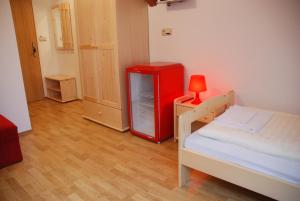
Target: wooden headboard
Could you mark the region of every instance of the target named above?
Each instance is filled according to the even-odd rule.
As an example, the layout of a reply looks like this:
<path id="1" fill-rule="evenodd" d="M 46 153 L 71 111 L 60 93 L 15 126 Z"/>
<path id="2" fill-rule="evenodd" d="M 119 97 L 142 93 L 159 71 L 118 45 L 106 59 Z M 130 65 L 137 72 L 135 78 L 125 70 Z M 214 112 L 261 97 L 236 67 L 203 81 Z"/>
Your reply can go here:
<path id="1" fill-rule="evenodd" d="M 213 116 L 212 120 L 216 117 L 223 113 L 229 106 L 233 105 L 234 101 L 234 91 L 231 90 L 226 94 L 219 96 L 214 97 L 203 102 L 197 107 L 192 110 L 189 111 L 184 113 L 179 116 L 179 138 L 178 145 L 179 143 L 179 148 L 183 148 L 185 138 L 191 134 L 191 124 L 199 119 L 203 118 L 203 117 L 212 115 Z"/>

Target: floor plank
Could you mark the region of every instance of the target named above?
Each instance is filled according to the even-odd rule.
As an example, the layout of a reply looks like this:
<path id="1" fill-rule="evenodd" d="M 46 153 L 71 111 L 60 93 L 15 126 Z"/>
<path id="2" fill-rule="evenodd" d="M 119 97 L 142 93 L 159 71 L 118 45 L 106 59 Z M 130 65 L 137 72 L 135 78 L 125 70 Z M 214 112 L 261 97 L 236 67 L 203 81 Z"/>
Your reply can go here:
<path id="1" fill-rule="evenodd" d="M 88 201 L 100 200 L 107 201 L 180 201 L 187 200 L 192 201 L 196 200 L 215 201 L 242 201 L 271 200 L 255 193 L 196 171 L 192 171 L 191 181 L 188 187 L 177 188 L 177 144 L 171 139 L 166 141 L 159 145 L 134 136 L 128 132 L 122 133 L 81 118 L 82 104 L 80 100 L 63 104 L 46 99 L 35 103 L 30 103 L 29 107 L 33 130 L 20 137 L 20 141 L 24 159 L 21 163 L 0 169 L 0 201 L 16 201 L 38 200 L 45 201 L 49 200 Z"/>

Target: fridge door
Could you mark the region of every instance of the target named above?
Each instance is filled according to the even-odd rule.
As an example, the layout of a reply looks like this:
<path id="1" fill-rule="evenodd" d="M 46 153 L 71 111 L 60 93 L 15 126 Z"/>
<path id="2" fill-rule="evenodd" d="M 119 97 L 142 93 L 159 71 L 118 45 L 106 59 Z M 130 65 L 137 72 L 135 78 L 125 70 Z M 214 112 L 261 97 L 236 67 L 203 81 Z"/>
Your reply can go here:
<path id="1" fill-rule="evenodd" d="M 154 89 L 153 74 L 131 73 L 129 75 L 130 84 L 131 108 L 131 124 L 132 130 L 136 131 L 142 134 L 149 135 L 147 136 L 155 137 L 155 132 L 154 99 Z"/>

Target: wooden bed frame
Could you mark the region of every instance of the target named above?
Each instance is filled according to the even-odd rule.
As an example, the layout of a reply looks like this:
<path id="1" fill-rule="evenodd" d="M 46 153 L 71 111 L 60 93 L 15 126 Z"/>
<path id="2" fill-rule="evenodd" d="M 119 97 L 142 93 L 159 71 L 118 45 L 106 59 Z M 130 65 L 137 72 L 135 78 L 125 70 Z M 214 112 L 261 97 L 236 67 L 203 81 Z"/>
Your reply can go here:
<path id="1" fill-rule="evenodd" d="M 190 168 L 197 170 L 221 179 L 248 189 L 272 198 L 275 199 L 285 201 L 300 201 L 300 185 L 293 184 L 276 177 L 269 176 L 257 171 L 246 168 L 225 160 L 220 160 L 205 154 L 196 153 L 184 147 L 184 142 L 186 137 L 191 134 L 191 124 L 198 119 L 209 114 L 213 113 L 217 116 L 228 107 L 233 104 L 234 98 L 234 92 L 230 90 L 227 94 L 220 96 L 214 97 L 202 103 L 202 104 L 190 111 L 186 112 L 179 116 L 179 141 L 178 143 L 179 159 L 178 163 L 179 167 L 178 171 L 179 181 L 179 187 L 181 187 L 187 183 L 189 179 L 189 172 Z"/>

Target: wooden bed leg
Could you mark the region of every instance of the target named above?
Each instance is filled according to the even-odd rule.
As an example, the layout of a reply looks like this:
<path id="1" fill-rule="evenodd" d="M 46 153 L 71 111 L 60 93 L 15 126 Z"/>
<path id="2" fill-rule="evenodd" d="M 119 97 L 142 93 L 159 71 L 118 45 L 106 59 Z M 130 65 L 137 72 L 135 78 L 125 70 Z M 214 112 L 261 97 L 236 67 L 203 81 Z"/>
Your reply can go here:
<path id="1" fill-rule="evenodd" d="M 180 187 L 184 187 L 182 186 L 186 185 L 189 180 L 190 174 L 190 168 L 187 167 L 181 164 L 179 164 L 178 175 L 179 180 L 178 183 L 179 181 L 178 186 Z"/>

